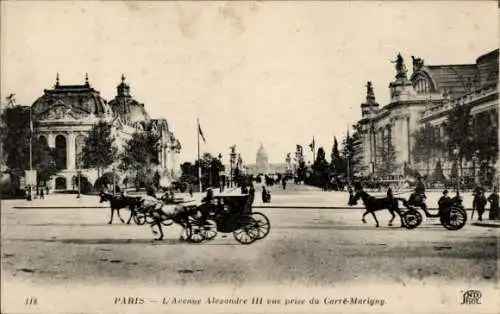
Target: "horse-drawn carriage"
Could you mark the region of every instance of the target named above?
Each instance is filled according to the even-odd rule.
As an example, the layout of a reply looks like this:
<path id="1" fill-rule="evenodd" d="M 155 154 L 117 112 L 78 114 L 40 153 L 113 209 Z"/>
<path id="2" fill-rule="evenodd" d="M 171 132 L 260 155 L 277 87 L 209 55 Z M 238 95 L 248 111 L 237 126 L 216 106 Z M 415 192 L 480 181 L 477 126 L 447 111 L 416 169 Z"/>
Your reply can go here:
<path id="1" fill-rule="evenodd" d="M 148 224 L 159 227 L 160 236 L 157 240 L 163 239 L 162 226 L 168 226 L 174 223 L 183 226 L 183 238 L 191 242 L 197 243 L 215 238 L 218 233 L 232 233 L 235 239 L 242 244 L 250 244 L 267 236 L 270 230 L 270 220 L 262 213 L 252 211 L 252 198 L 248 195 L 215 195 L 210 201 L 199 204 L 175 200 L 164 201 L 157 206 L 144 206 L 144 200 L 138 197 L 119 196 L 115 197 L 101 192 L 101 202 L 110 200 L 112 215 L 114 210 L 125 207 L 130 209 L 131 215 L 127 223 L 132 220 L 139 225 Z M 118 212 L 119 217 L 123 223 L 125 221 L 120 217 Z"/>
<path id="2" fill-rule="evenodd" d="M 408 201 L 403 200 L 403 203 L 406 208 L 408 213 L 412 213 L 403 216 L 403 221 L 406 227 L 412 229 L 419 226 L 423 222 L 423 217 L 419 210 L 423 211 L 427 218 L 438 218 L 442 226 L 449 230 L 459 230 L 465 226 L 467 219 L 467 214 L 462 204 L 462 200 L 460 196 L 456 196 L 445 201 L 440 206 L 440 208 L 436 214 L 431 213 L 425 204 L 425 196 L 420 196 L 422 199 L 417 199 L 420 197 L 413 193 L 410 197 Z"/>
<path id="3" fill-rule="evenodd" d="M 466 224 L 467 216 L 460 197 L 455 197 L 448 200 L 444 203 L 436 214 L 430 213 L 425 203 L 425 198 L 414 193 L 410 196 L 409 201 L 403 198 L 389 197 L 376 198 L 370 195 L 360 187 L 356 187 L 355 194 L 351 196 L 355 203 L 358 199 L 362 199 L 364 205 L 367 211 L 363 214 L 362 221 L 366 224 L 365 215 L 372 214 L 378 228 L 379 224 L 374 212 L 381 210 L 386 209 L 391 213 L 392 217 L 389 223 L 390 227 L 395 217 L 395 213 L 400 215 L 402 227 L 409 229 L 413 229 L 419 226 L 423 220 L 423 216 L 420 212 L 420 210 L 424 212 L 425 216 L 429 218 L 439 218 L 441 224 L 448 230 L 459 230 Z M 404 207 L 400 208 L 397 203 L 401 201 Z"/>

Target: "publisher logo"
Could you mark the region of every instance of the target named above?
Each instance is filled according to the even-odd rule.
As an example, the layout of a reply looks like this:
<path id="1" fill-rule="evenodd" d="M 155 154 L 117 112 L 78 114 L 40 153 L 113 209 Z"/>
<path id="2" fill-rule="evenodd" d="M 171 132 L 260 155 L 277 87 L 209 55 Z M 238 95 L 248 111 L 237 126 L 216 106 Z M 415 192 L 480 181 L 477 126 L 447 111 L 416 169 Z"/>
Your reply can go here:
<path id="1" fill-rule="evenodd" d="M 461 305 L 466 305 L 481 304 L 480 301 L 481 296 L 482 298 L 482 293 L 478 290 L 468 290 L 464 292 L 463 292 Z"/>

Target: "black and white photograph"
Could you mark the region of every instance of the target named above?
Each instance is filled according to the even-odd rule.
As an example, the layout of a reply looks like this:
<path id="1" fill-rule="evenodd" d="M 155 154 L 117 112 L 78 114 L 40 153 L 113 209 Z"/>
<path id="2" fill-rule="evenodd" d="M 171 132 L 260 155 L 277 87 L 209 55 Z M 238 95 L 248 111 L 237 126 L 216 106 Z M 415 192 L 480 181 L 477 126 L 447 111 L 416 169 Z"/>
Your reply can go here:
<path id="1" fill-rule="evenodd" d="M 6 314 L 43 313 L 246 313 L 500 313 L 499 231 L 500 225 L 499 190 L 500 181 L 498 76 L 499 72 L 499 3 L 495 1 L 12 1 L 0 1 L 0 132 L 1 312 Z"/>

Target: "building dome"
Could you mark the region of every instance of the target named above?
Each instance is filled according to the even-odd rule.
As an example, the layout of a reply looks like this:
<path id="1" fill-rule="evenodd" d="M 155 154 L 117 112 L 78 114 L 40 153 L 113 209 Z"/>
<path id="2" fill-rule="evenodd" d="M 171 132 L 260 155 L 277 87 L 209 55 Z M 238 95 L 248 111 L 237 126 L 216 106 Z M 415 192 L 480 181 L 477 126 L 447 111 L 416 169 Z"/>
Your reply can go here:
<path id="1" fill-rule="evenodd" d="M 142 121 L 149 120 L 150 118 L 145 109 L 144 104 L 140 103 L 131 97 L 130 92 L 130 87 L 125 81 L 124 75 L 122 75 L 121 82 L 117 87 L 117 94 L 115 98 L 109 102 L 109 104 L 113 111 L 115 115 L 118 115 L 124 123 L 131 125 Z"/>
<path id="2" fill-rule="evenodd" d="M 59 76 L 57 74 L 56 83 L 53 89 L 45 89 L 44 94 L 35 101 L 32 106 L 32 114 L 35 119 L 40 119 L 63 118 L 69 115 L 74 118 L 83 118 L 89 115 L 101 116 L 112 115 L 112 112 L 104 99 L 100 96 L 100 92 L 92 88 L 88 81 L 88 76 L 86 76 L 84 85 L 59 85 Z"/>
<path id="3" fill-rule="evenodd" d="M 265 173 L 269 170 L 268 156 L 262 144 L 260 144 L 260 147 L 257 152 L 256 157 L 256 167 L 257 173 Z"/>

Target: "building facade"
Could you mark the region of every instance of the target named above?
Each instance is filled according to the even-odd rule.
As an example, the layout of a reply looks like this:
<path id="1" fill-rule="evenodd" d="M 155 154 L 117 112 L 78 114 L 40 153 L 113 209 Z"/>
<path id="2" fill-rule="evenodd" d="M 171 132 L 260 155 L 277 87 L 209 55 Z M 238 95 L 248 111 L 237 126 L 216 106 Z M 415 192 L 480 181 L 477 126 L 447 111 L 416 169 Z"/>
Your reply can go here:
<path id="1" fill-rule="evenodd" d="M 53 89 L 45 89 L 44 94 L 35 101 L 31 107 L 31 116 L 34 127 L 34 137 L 38 140 L 46 143 L 56 150 L 56 166 L 62 170 L 48 183 L 50 188 L 58 190 L 65 190 L 70 188 L 78 171 L 92 184 L 97 180 L 97 169 L 84 169 L 81 158 L 81 154 L 87 134 L 91 131 L 94 125 L 100 121 L 104 121 L 112 124 L 112 134 L 115 140 L 114 145 L 118 148 L 118 152 L 123 151 L 124 145 L 134 132 L 147 129 L 161 134 L 159 164 L 158 170 L 164 181 L 173 181 L 180 175 L 180 168 L 178 162 L 178 157 L 180 150 L 180 143 L 171 131 L 165 119 L 151 119 L 144 108 L 144 104 L 137 102 L 130 94 L 130 86 L 125 83 L 125 78 L 122 74 L 121 82 L 117 87 L 117 95 L 109 103 L 90 85 L 87 74 L 83 85 L 62 85 L 59 81 L 59 74 Z M 119 161 L 116 161 L 107 171 L 117 167 Z"/>
<path id="2" fill-rule="evenodd" d="M 476 130 L 488 126 L 498 129 L 498 84 L 499 50 L 497 49 L 477 58 L 475 63 L 454 65 L 425 65 L 423 59 L 412 57 L 413 73 L 408 77 L 405 63 L 402 56 L 398 55 L 395 61 L 396 67 L 396 73 L 395 80 L 389 83 L 390 102 L 384 106 L 380 106 L 376 101 L 372 83 L 368 81 L 366 100 L 361 106 L 362 118 L 357 123 L 362 139 L 362 158 L 365 170 L 361 175 L 376 175 L 378 167 L 383 161 L 383 154 L 388 146 L 393 146 L 397 154 L 396 162 L 398 166 L 394 168 L 394 174 L 403 175 L 403 168 L 405 164 L 423 174 L 424 165 L 416 163 L 412 152 L 415 143 L 414 132 L 428 123 L 435 129 L 435 137 L 445 139 L 444 126 L 449 112 L 455 105 L 466 106 L 470 108 Z M 441 162 L 445 174 L 449 174 L 452 162 L 443 150 L 442 154 L 433 158 L 431 168 L 434 169 L 436 162 Z M 470 161 L 465 160 L 463 167 L 469 167 Z"/>

